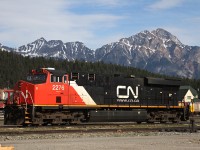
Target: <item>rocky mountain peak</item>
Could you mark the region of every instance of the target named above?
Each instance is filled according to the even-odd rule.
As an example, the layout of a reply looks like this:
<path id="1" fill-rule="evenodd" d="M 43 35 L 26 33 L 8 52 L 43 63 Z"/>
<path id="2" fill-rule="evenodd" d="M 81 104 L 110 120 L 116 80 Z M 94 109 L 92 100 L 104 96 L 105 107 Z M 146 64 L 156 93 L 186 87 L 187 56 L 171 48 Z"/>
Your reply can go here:
<path id="1" fill-rule="evenodd" d="M 157 29 L 152 31 L 152 33 L 156 35 L 158 37 L 166 41 L 168 40 L 169 41 L 170 40 L 174 42 L 179 45 L 183 45 L 178 39 L 177 37 L 173 35 L 169 32 L 161 28 L 159 28 Z"/>
<path id="2" fill-rule="evenodd" d="M 46 39 L 42 37 L 38 39 L 40 41 L 45 41 L 46 43 Z M 36 41 L 37 41 L 38 40 L 36 40 Z"/>

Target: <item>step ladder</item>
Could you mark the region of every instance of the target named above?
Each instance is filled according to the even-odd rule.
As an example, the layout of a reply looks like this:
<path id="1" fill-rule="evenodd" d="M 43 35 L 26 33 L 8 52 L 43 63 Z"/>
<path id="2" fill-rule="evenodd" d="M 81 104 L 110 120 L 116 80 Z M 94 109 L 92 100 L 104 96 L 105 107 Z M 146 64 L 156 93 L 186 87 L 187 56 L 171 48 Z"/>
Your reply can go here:
<path id="1" fill-rule="evenodd" d="M 25 122 L 23 123 L 27 124 L 31 124 L 32 123 L 31 118 L 31 116 L 29 112 L 25 111 Z"/>
<path id="2" fill-rule="evenodd" d="M 4 111 L 2 110 L 0 110 L 0 120 L 4 120 Z"/>
<path id="3" fill-rule="evenodd" d="M 1 127 L 4 123 L 4 111 L 2 110 L 0 110 L 0 125 Z"/>

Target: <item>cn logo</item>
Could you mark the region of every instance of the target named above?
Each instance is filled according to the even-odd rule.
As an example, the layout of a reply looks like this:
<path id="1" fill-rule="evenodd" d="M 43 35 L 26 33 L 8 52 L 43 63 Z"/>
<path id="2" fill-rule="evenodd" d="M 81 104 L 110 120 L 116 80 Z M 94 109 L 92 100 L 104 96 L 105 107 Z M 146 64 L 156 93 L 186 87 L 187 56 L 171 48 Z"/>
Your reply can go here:
<path id="1" fill-rule="evenodd" d="M 117 92 L 116 90 L 117 94 L 117 97 L 120 98 L 125 98 L 123 99 L 129 98 L 130 94 L 130 91 L 131 93 L 134 97 L 136 100 L 138 97 L 138 86 L 136 86 L 136 91 L 134 92 L 131 86 L 127 86 L 129 87 L 120 85 L 118 86 L 117 87 Z M 126 95 L 122 95 L 118 94 L 120 93 L 120 90 L 126 90 L 127 91 Z"/>

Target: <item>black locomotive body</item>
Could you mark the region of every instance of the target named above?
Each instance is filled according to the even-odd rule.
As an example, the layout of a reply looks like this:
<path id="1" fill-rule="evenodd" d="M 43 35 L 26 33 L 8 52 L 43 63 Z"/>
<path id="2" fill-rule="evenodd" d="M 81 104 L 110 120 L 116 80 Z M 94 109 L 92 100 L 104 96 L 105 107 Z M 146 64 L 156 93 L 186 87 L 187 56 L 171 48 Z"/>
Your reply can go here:
<path id="1" fill-rule="evenodd" d="M 78 76 L 76 82 L 79 86 L 83 86 L 95 102 L 99 107 L 98 109 L 89 111 L 90 117 L 89 121 L 135 121 L 139 123 L 142 122 L 169 122 L 177 122 L 181 120 L 186 120 L 188 117 L 188 107 L 181 101 L 181 97 L 179 95 L 179 88 L 181 84 L 181 80 L 168 79 L 145 77 L 139 78 L 132 75 L 127 76 L 125 75 L 116 75 L 110 76 L 90 74 L 77 74 Z"/>

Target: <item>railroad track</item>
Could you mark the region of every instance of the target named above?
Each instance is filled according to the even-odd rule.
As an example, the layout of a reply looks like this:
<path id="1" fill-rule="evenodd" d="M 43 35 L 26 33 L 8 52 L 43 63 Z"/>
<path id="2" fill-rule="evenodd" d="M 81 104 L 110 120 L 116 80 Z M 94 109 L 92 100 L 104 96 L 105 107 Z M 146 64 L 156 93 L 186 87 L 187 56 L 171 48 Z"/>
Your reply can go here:
<path id="1" fill-rule="evenodd" d="M 165 126 L 177 126 L 188 125 L 191 123 L 187 121 L 183 121 L 185 122 L 175 123 L 145 123 L 139 124 L 132 122 L 104 122 L 98 123 L 100 122 L 95 122 L 83 123 L 75 125 L 53 125 L 49 124 L 44 126 L 42 125 L 35 125 L 37 126 L 32 125 L 28 126 L 18 125 L 1 125 L 0 128 L 19 128 L 17 127 L 24 128 L 42 128 L 40 129 L 47 128 L 55 128 L 53 127 L 62 128 L 88 128 L 86 127 L 98 128 L 107 127 L 114 128 L 112 127 L 116 128 L 125 126 L 128 127 L 136 127 L 141 128 L 146 127 Z"/>
<path id="2" fill-rule="evenodd" d="M 110 125 L 100 124 L 86 124 L 75 126 L 64 126 L 62 127 L 58 126 L 54 126 L 28 127 L 24 128 L 20 127 L 14 127 L 16 126 L 11 127 L 5 126 L 7 127 L 2 127 L 0 130 L 0 135 L 14 135 L 33 134 L 49 134 L 60 133 L 64 134 L 71 133 L 89 133 L 118 132 L 145 132 L 190 132 L 192 131 L 191 127 L 187 124 L 168 124 L 170 125 L 162 124 L 153 125 L 145 124 L 140 125 L 134 124 L 126 124 L 122 123 L 124 124 L 114 124 Z M 200 129 L 200 127 L 196 127 L 195 129 L 196 131 L 195 132 Z"/>
<path id="3" fill-rule="evenodd" d="M 7 132 L 9 131 L 4 132 L 0 132 L 0 135 L 17 135 L 22 134 L 20 135 L 27 134 L 51 134 L 60 133 L 64 134 L 69 133 L 87 133 L 108 132 L 191 132 L 191 130 L 187 127 L 175 128 L 177 127 L 172 127 L 170 128 L 153 128 L 154 129 L 146 128 L 141 128 L 125 129 L 95 129 L 79 130 L 53 130 L 37 131 L 17 131 Z"/>

